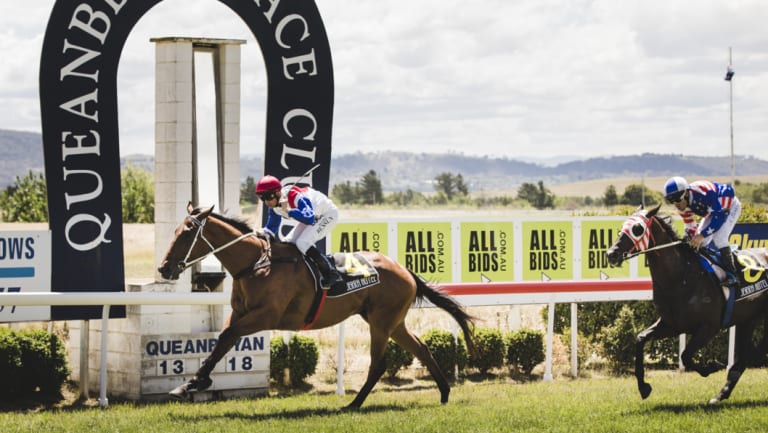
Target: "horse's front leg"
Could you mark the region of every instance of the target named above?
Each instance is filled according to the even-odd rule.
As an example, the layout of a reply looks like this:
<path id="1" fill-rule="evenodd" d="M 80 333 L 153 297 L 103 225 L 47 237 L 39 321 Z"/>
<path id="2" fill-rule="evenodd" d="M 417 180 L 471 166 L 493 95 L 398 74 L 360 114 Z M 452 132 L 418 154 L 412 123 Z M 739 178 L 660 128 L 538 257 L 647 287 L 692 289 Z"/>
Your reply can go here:
<path id="1" fill-rule="evenodd" d="M 644 376 L 644 347 L 647 341 L 655 339 L 670 337 L 676 334 L 662 319 L 658 319 L 655 323 L 637 335 L 636 340 L 635 365 L 635 374 L 639 391 L 643 399 L 647 398 L 652 393 L 652 386 L 645 381 Z"/>
<path id="2" fill-rule="evenodd" d="M 269 311 L 254 310 L 239 318 L 233 311 L 225 323 L 225 327 L 219 335 L 214 349 L 203 362 L 193 378 L 169 392 L 172 397 L 183 399 L 191 399 L 191 392 L 205 390 L 213 384 L 210 374 L 216 365 L 236 343 L 241 336 L 250 334 L 274 327 L 275 321 L 270 322 L 272 315 Z"/>

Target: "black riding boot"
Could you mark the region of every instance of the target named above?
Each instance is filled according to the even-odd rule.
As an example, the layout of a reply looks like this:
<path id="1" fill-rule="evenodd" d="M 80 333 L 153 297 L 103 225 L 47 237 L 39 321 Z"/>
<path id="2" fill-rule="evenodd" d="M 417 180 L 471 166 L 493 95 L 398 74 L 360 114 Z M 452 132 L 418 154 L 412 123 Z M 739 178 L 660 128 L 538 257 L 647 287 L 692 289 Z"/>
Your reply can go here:
<path id="1" fill-rule="evenodd" d="M 718 250 L 720 251 L 723 267 L 726 273 L 726 278 L 723 282 L 723 284 L 730 287 L 738 283 L 738 280 L 732 252 L 730 247 L 725 247 Z"/>
<path id="2" fill-rule="evenodd" d="M 343 289 L 345 283 L 335 267 L 326 256 L 319 251 L 315 246 L 312 246 L 307 250 L 306 255 L 312 259 L 317 265 L 322 275 L 324 281 L 324 285 L 339 290 Z"/>

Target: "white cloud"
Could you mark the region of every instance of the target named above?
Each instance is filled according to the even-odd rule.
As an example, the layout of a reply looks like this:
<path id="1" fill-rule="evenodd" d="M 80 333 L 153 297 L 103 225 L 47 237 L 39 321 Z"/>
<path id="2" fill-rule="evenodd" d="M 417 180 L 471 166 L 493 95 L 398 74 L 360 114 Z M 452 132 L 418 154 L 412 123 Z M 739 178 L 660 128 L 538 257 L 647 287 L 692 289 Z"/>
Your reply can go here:
<path id="1" fill-rule="evenodd" d="M 482 2 L 423 0 L 399 3 L 340 0 L 317 1 L 331 43 L 335 80 L 334 151 L 339 152 L 398 150 L 506 156 L 530 155 L 549 156 L 578 153 L 590 156 L 660 152 L 713 155 L 729 154 L 729 86 L 723 79 L 729 47 L 733 45 L 735 153 L 766 158 L 768 79 L 768 4 L 760 0 L 717 1 L 671 0 L 630 1 L 594 0 L 498 0 Z M 136 25 L 123 51 L 119 73 L 120 128 L 123 153 L 152 153 L 154 136 L 154 47 L 149 37 L 190 36 L 244 39 L 241 136 L 244 152 L 262 148 L 266 84 L 259 47 L 242 21 L 223 4 L 213 0 L 162 0 Z M 4 60 L 0 65 L 0 129 L 40 130 L 37 79 L 40 47 L 52 2 L 5 2 L 0 8 L 0 47 Z"/>

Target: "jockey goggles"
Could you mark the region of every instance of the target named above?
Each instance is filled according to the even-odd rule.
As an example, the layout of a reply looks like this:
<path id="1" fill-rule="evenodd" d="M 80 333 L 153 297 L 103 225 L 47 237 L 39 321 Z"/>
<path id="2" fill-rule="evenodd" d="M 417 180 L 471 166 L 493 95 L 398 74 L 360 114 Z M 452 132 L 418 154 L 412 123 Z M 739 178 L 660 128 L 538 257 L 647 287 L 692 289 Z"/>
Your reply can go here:
<path id="1" fill-rule="evenodd" d="M 275 191 L 270 191 L 259 194 L 258 195 L 261 200 L 266 202 L 267 201 L 277 198 L 277 192 Z"/>
<path id="2" fill-rule="evenodd" d="M 668 203 L 673 204 L 680 202 L 685 198 L 685 192 L 687 191 L 680 191 L 680 192 L 668 195 L 665 198 Z"/>

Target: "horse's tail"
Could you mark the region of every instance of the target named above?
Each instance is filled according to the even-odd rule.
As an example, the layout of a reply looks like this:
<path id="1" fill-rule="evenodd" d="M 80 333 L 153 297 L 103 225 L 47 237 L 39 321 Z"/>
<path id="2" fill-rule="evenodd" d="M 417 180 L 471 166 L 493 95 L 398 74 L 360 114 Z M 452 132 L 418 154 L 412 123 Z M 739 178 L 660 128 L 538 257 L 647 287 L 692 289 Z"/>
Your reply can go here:
<path id="1" fill-rule="evenodd" d="M 474 318 L 465 311 L 464 308 L 451 297 L 443 292 L 438 288 L 430 287 L 424 279 L 409 270 L 416 283 L 417 288 L 416 295 L 417 303 L 426 299 L 436 306 L 446 311 L 457 321 L 463 332 L 468 351 L 471 355 L 475 353 L 475 347 L 473 339 L 472 327 Z"/>

